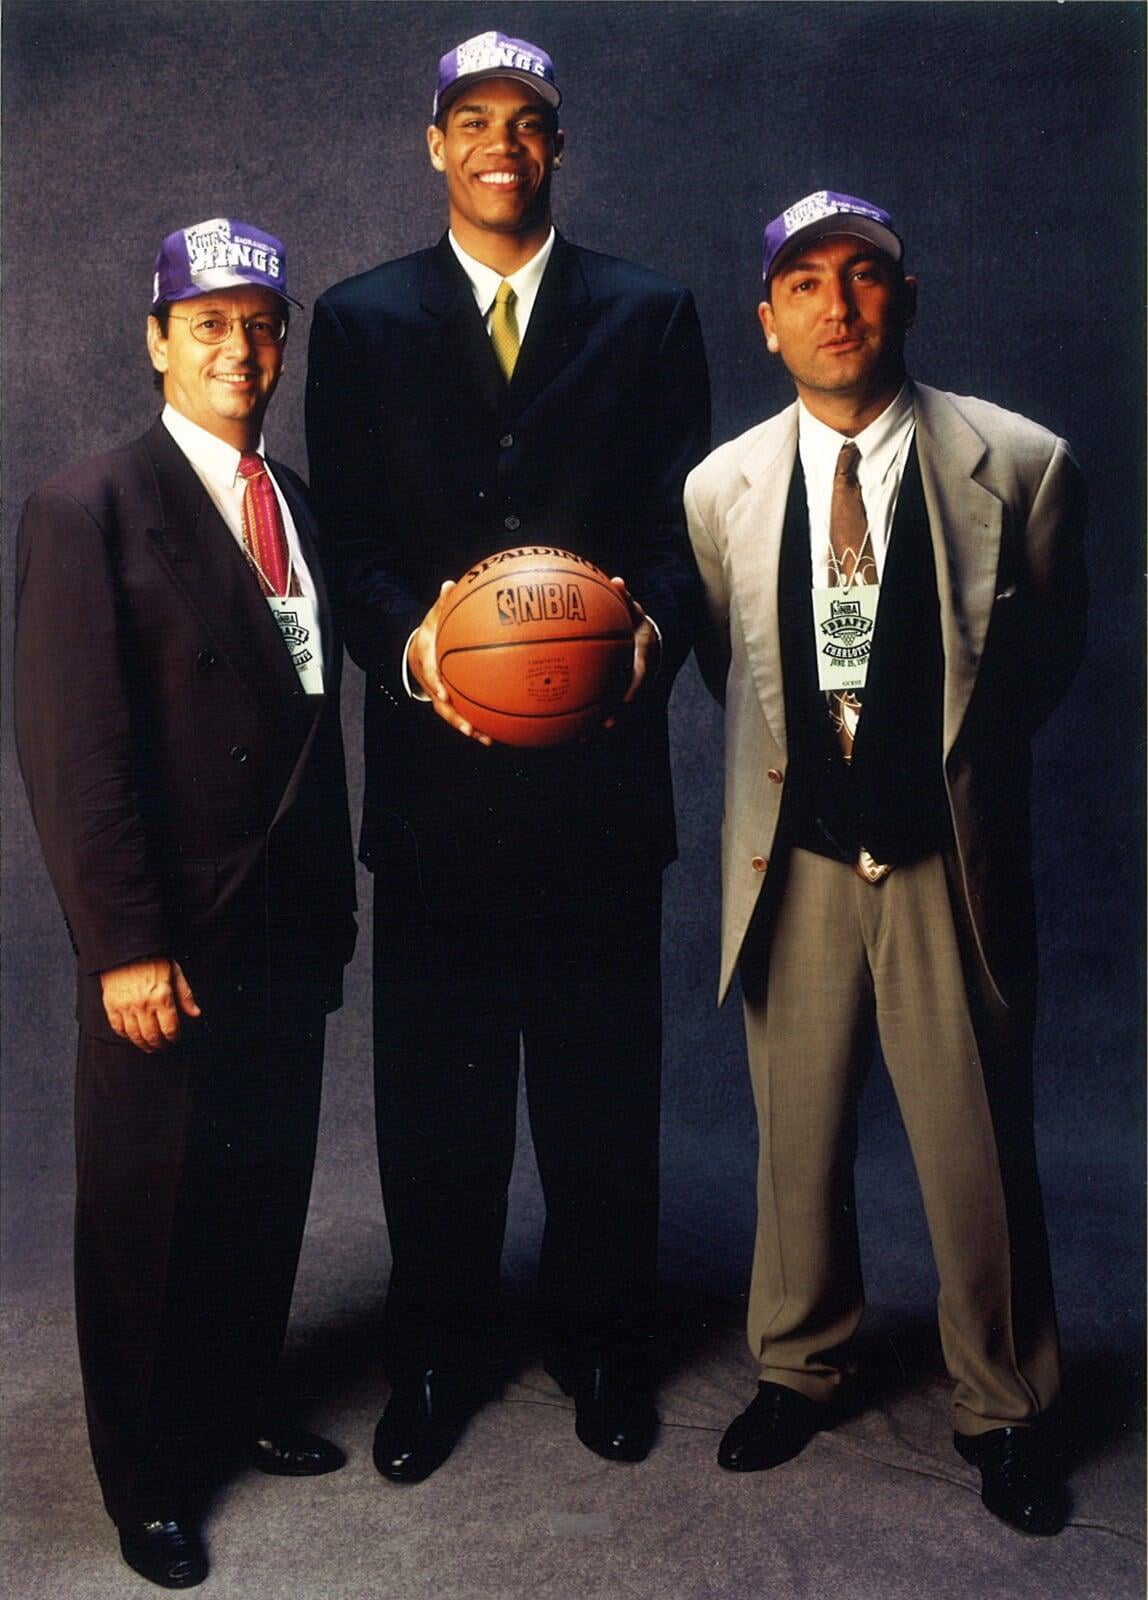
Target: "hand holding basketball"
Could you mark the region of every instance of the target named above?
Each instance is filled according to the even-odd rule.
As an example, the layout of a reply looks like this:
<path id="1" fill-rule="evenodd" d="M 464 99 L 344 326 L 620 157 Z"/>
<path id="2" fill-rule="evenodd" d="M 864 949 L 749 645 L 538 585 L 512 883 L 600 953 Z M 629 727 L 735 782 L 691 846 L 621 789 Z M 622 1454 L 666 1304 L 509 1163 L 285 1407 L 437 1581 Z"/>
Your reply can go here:
<path id="1" fill-rule="evenodd" d="M 646 615 L 642 607 L 629 591 L 624 579 L 617 576 L 609 580 L 625 601 L 633 618 L 634 638 L 634 662 L 630 685 L 623 697 L 623 704 L 629 704 L 647 680 L 652 682 L 657 675 L 660 666 L 661 642 L 659 634 Z M 607 725 L 612 725 L 615 719 L 611 718 Z"/>
<path id="2" fill-rule="evenodd" d="M 622 580 L 612 580 L 584 556 L 552 547 L 533 545 L 499 552 L 480 561 L 454 585 L 445 585 L 427 620 L 421 648 L 433 642 L 437 672 L 420 674 L 441 716 L 476 737 L 522 747 L 541 748 L 574 742 L 613 722 L 615 713 L 638 689 L 646 673 L 652 629 L 630 597 Z"/>
<path id="3" fill-rule="evenodd" d="M 408 669 L 428 696 L 435 713 L 464 736 L 489 746 L 493 742 L 488 736 L 479 732 L 465 717 L 461 716 L 451 703 L 448 691 L 439 673 L 436 648 L 437 632 L 449 594 L 456 586 L 453 580 L 447 580 L 441 585 L 439 596 L 412 637 L 408 647 L 407 658 Z"/>

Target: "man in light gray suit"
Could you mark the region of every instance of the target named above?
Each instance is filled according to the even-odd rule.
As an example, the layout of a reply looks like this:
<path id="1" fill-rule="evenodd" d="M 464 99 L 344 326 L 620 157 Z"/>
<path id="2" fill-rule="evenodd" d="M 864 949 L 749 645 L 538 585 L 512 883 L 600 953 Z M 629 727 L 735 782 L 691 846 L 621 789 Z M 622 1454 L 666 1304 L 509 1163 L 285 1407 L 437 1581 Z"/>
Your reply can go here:
<path id="1" fill-rule="evenodd" d="M 938 1268 L 941 1343 L 953 1382 L 954 1446 L 981 1471 L 984 1505 L 1011 1525 L 1034 1535 L 1060 1532 L 1068 1505 L 1040 1423 L 1059 1390 L 1057 1334 L 1032 1133 L 1031 1070 L 1036 970 L 1028 816 L 1031 737 L 1069 685 L 1083 646 L 1082 481 L 1064 441 L 1018 415 L 909 381 L 902 354 L 917 295 L 888 212 L 863 200 L 822 190 L 791 207 L 765 229 L 763 333 L 795 381 L 798 403 L 717 450 L 690 475 L 685 492 L 691 536 L 708 595 L 708 630 L 698 651 L 709 686 L 727 708 L 721 996 L 739 969 L 760 1136 L 757 1231 L 748 1331 L 761 1379 L 754 1403 L 726 1430 L 718 1460 L 733 1471 L 769 1468 L 795 1455 L 830 1418 L 845 1346 L 864 1309 L 852 1188 L 858 1093 L 879 1036 L 913 1153 Z"/>

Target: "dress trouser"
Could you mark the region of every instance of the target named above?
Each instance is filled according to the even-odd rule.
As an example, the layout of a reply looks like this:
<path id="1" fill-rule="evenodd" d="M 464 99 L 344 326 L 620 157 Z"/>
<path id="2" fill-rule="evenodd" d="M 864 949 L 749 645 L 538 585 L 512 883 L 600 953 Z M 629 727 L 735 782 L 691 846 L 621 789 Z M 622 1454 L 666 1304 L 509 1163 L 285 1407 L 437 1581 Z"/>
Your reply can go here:
<path id="1" fill-rule="evenodd" d="M 649 871 L 623 887 L 575 881 L 561 892 L 481 893 L 434 916 L 415 896 L 404 901 L 390 875 L 378 878 L 375 908 L 376 1115 L 381 1176 L 393 1261 L 387 1304 L 385 1355 L 391 1377 L 427 1367 L 474 1370 L 503 1359 L 499 1276 L 515 1142 L 517 1091 L 521 1047 L 533 1141 L 546 1207 L 538 1286 L 546 1348 L 560 1359 L 602 1350 L 624 1360 L 633 1356 L 649 1330 L 656 1277 L 660 1060 L 660 873 Z"/>
<path id="2" fill-rule="evenodd" d="M 939 1324 L 946 1364 L 954 1379 L 954 1426 L 967 1435 L 1034 1420 L 1056 1397 L 1059 1380 L 1058 1342 L 1032 1128 L 1032 1007 L 1005 1008 L 981 977 L 954 912 L 942 856 L 897 868 L 876 886 L 865 882 L 848 865 L 794 849 L 769 937 L 767 918 L 753 932 L 741 959 L 749 1056 L 759 1124 L 758 1224 L 749 1314 L 749 1340 L 763 1377 L 824 1401 L 840 1378 L 834 1354 L 854 1334 L 864 1311 L 853 1182 L 858 1096 L 879 1039 L 911 1147 L 940 1281 Z"/>
<path id="3" fill-rule="evenodd" d="M 108 1511 L 117 1522 L 190 1513 L 254 1426 L 282 1347 L 309 1197 L 320 1097 L 324 1018 L 307 1027 L 290 1027 L 270 1036 L 211 1033 L 202 1023 L 185 1022 L 180 1044 L 156 1055 L 80 1034 L 76 1093 L 77 1181 L 75 1272 L 78 1335 L 91 1449 Z"/>

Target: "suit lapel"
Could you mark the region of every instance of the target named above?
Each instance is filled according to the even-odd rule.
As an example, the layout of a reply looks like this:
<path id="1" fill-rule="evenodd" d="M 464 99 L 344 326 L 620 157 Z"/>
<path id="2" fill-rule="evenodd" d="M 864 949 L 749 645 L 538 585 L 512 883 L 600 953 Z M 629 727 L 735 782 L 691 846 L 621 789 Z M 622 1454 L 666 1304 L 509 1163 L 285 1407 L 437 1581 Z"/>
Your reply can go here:
<path id="1" fill-rule="evenodd" d="M 773 420 L 742 463 L 741 470 L 748 487 L 727 513 L 727 546 L 731 572 L 731 593 L 736 596 L 751 672 L 767 723 L 779 745 L 785 749 L 786 733 L 779 608 L 779 567 L 786 508 L 797 445 L 796 410 L 795 406 Z"/>
<path id="2" fill-rule="evenodd" d="M 478 402 L 493 414 L 498 411 L 505 385 L 468 279 L 445 234 L 424 260 L 420 297 L 422 308 L 435 324 L 438 343 L 437 358 L 432 354 L 428 363 L 429 370 L 438 372 L 450 386 L 469 390 Z"/>
<path id="3" fill-rule="evenodd" d="M 994 602 L 1002 532 L 1002 502 L 974 478 L 986 451 L 986 444 L 940 391 L 914 384 L 918 455 L 935 557 L 945 661 L 944 721 L 943 748 L 946 759 L 956 740 L 973 690 Z"/>
<path id="4" fill-rule="evenodd" d="M 157 497 L 157 525 L 149 529 L 149 547 L 196 618 L 204 636 L 219 655 L 226 659 L 257 705 L 271 721 L 283 724 L 300 698 L 299 680 L 278 628 L 243 555 L 195 473 L 160 421 L 142 441 L 152 464 Z"/>
<path id="5" fill-rule="evenodd" d="M 937 573 L 945 663 L 944 716 L 944 755 L 952 749 L 971 696 L 993 606 L 1002 532 L 1002 503 L 974 477 L 987 449 L 984 441 L 939 391 L 914 386 L 918 455 Z M 797 446 L 796 407 L 777 416 L 756 441 L 740 467 L 748 486 L 727 515 L 727 537 L 733 592 L 738 598 L 751 672 L 767 722 L 779 743 L 785 745 L 784 698 L 778 611 L 778 573 L 785 509 Z"/>
<path id="6" fill-rule="evenodd" d="M 451 381 L 470 391 L 484 407 L 508 420 L 520 417 L 584 346 L 591 330 L 587 310 L 593 302 L 575 250 L 558 234 L 545 270 L 510 384 L 504 382 L 468 278 L 444 235 L 426 259 L 420 293 L 422 308 L 436 323 L 440 349 L 440 370 L 451 375 Z"/>
<path id="7" fill-rule="evenodd" d="M 304 560 L 315 588 L 317 621 L 320 629 L 324 654 L 324 678 L 325 684 L 335 676 L 336 656 L 339 647 L 335 639 L 328 591 L 326 586 L 322 562 L 316 543 L 316 531 L 309 506 L 298 492 L 290 478 L 274 460 L 270 462 L 276 481 L 288 503 Z"/>
<path id="8" fill-rule="evenodd" d="M 540 393 L 544 392 L 584 346 L 590 333 L 590 320 L 587 314 L 592 298 L 574 249 L 558 234 L 545 270 L 510 383 L 503 394 L 503 412 L 513 417 L 521 416 Z"/>

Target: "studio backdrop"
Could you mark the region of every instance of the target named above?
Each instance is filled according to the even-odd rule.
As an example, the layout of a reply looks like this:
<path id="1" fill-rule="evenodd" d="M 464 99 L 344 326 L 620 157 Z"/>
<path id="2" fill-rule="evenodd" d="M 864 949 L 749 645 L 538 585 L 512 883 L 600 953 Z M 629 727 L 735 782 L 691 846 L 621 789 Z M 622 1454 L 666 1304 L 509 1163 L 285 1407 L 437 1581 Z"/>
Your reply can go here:
<path id="1" fill-rule="evenodd" d="M 4 568 L 9 616 L 15 531 L 22 500 L 49 472 L 140 434 L 158 409 L 143 341 L 154 249 L 169 230 L 214 215 L 249 217 L 288 242 L 293 290 L 308 308 L 331 282 L 434 241 L 445 224 L 445 196 L 424 149 L 437 57 L 461 38 L 493 26 L 543 43 L 558 64 L 568 148 L 554 191 L 557 225 L 580 244 L 647 264 L 692 286 L 701 314 L 714 385 L 716 444 L 786 404 L 790 386 L 765 353 L 757 321 L 762 223 L 790 201 L 823 186 L 874 198 L 894 214 L 922 291 L 908 359 L 919 379 L 1021 411 L 1071 440 L 1091 487 L 1092 628 L 1086 668 L 1040 744 L 1034 796 L 1044 959 L 1039 1096 L 1101 1147 L 1126 1135 L 1139 1059 L 1139 587 L 1142 523 L 1142 7 L 1124 4 L 677 3 L 405 4 L 349 0 L 12 0 L 4 6 Z M 18 783 L 5 699 L 4 1266 L 10 1286 L 31 1286 L 66 1262 L 71 1155 L 72 958 Z M 736 1168 L 748 1251 L 753 1135 L 737 1006 L 715 1012 L 721 722 L 690 663 L 676 688 L 672 719 L 682 857 L 669 876 L 665 940 L 667 1185 L 675 1185 L 674 1151 L 699 1151 L 716 1173 Z M 369 1104 L 367 936 L 329 1055 L 326 1144 L 374 1199 Z M 305 472 L 302 405 L 308 310 L 294 320 L 282 388 L 269 417 L 269 448 Z M 360 784 L 359 673 L 349 670 L 344 709 L 353 782 Z"/>

